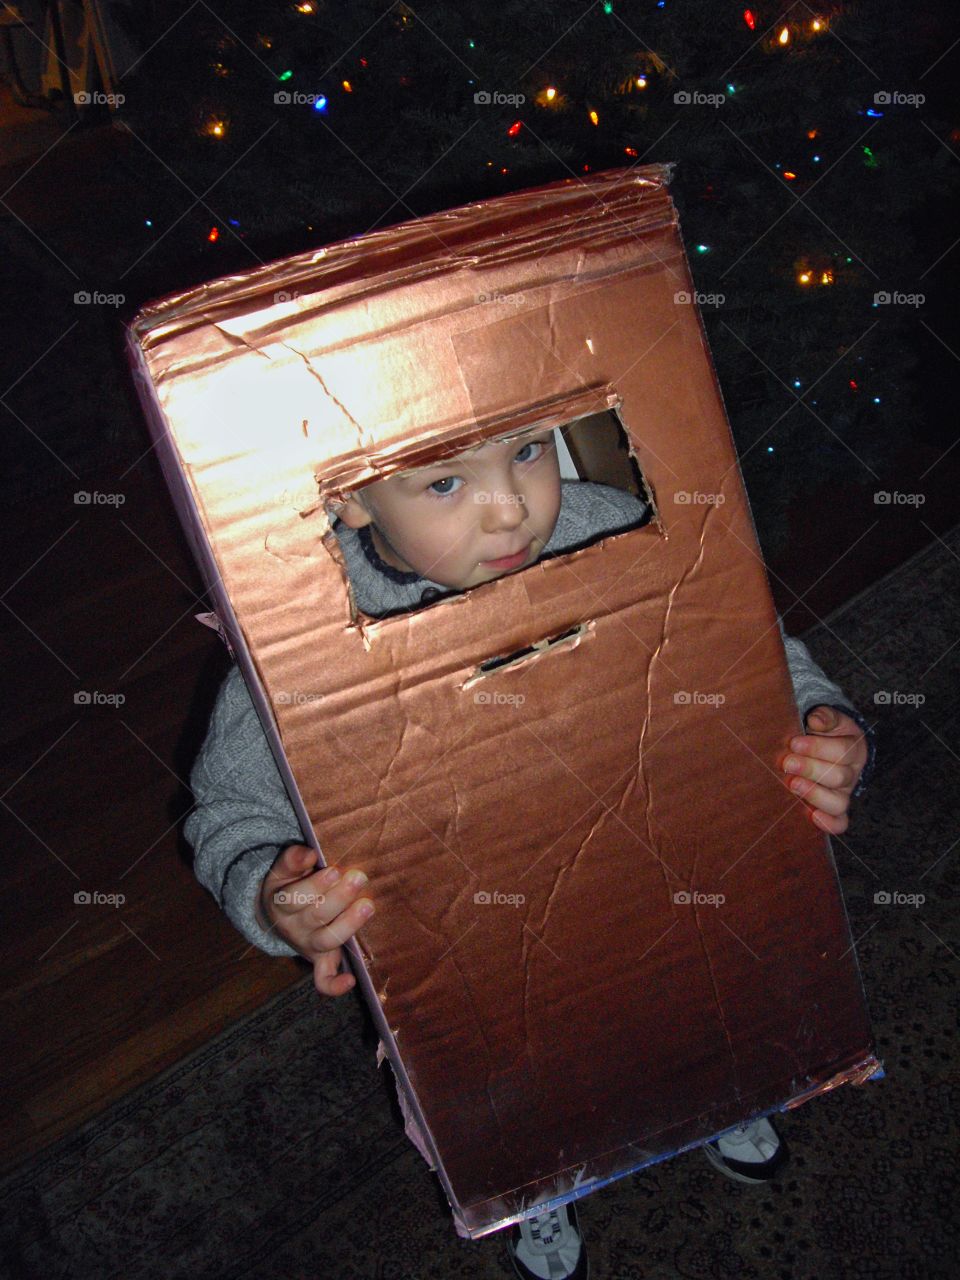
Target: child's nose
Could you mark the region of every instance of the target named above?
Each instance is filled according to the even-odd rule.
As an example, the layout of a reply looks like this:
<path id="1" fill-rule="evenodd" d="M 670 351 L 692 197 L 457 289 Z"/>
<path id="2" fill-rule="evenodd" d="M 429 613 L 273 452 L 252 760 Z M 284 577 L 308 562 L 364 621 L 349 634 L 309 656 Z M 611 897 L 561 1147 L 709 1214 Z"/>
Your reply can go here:
<path id="1" fill-rule="evenodd" d="M 487 532 L 505 529 L 512 529 L 521 526 L 527 515 L 523 500 L 523 495 L 506 490 L 494 490 L 487 495 L 489 501 L 485 504 L 484 525 Z"/>

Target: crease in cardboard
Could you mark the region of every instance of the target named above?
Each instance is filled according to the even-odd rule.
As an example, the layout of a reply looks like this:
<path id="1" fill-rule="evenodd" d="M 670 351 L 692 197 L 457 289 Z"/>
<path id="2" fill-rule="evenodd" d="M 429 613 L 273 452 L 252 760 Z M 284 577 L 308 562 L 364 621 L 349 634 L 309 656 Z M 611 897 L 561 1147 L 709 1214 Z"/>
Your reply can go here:
<path id="1" fill-rule="evenodd" d="M 558 870 L 541 918 L 541 932 L 545 932 L 549 922 L 549 915 L 554 898 L 564 879 L 575 871 L 577 863 L 608 815 L 608 810 L 600 799 L 601 811 L 570 860 L 561 866 Z"/>
<path id="2" fill-rule="evenodd" d="M 370 447 L 370 439 L 365 439 L 363 428 L 350 412 L 346 405 L 335 396 L 328 386 L 325 380 L 308 356 L 288 343 L 280 343 L 282 347 L 301 359 L 310 375 L 316 379 L 328 399 L 336 406 L 355 429 L 357 433 L 357 447 L 362 450 Z"/>
<path id="3" fill-rule="evenodd" d="M 261 356 L 268 361 L 272 360 L 270 356 L 264 349 L 262 345 L 247 338 L 245 330 L 239 329 L 235 331 L 218 322 L 211 317 L 205 316 L 213 327 L 227 339 L 231 346 L 242 345 L 246 347 L 253 353 Z"/>
<path id="4" fill-rule="evenodd" d="M 691 900 L 698 939 L 706 966 L 718 1019 L 728 1048 L 731 1070 L 732 1085 L 738 1108 L 742 1110 L 743 1098 L 740 1086 L 737 1056 L 724 1011 L 716 978 L 716 972 L 701 920 L 701 912 L 696 897 L 691 893 Z M 697 866 L 701 852 L 699 848 L 695 851 L 690 880 L 692 890 L 698 885 L 697 875 Z"/>

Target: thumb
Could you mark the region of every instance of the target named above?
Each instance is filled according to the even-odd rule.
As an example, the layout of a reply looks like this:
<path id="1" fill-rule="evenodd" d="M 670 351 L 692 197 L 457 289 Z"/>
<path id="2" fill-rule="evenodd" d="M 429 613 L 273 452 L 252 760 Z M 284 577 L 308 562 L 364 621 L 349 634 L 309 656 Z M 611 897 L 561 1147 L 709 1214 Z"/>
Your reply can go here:
<path id="1" fill-rule="evenodd" d="M 316 863 L 316 852 L 308 846 L 295 844 L 285 848 L 275 861 L 265 879 L 265 886 L 271 891 L 290 883 L 301 879 L 308 875 Z"/>
<path id="2" fill-rule="evenodd" d="M 839 724 L 839 717 L 835 709 L 829 706 L 823 705 L 813 709 L 807 717 L 808 723 L 816 732 L 828 732 Z"/>

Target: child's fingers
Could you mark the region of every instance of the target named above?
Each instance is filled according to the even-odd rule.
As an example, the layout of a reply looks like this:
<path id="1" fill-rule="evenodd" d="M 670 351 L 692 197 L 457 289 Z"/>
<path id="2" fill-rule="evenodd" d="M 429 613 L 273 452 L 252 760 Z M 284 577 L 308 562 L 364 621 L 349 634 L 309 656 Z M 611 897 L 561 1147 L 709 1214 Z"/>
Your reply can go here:
<path id="1" fill-rule="evenodd" d="M 783 770 L 788 774 L 821 784 L 829 788 L 838 789 L 853 788 L 860 771 L 849 764 L 831 764 L 812 757 L 804 757 L 788 754 L 783 763 Z"/>
<path id="2" fill-rule="evenodd" d="M 336 867 L 328 867 L 292 880 L 281 880 L 278 888 L 267 884 L 267 892 L 272 894 L 272 900 L 278 914 L 288 916 L 313 908 L 327 908 L 321 912 L 324 920 L 332 918 L 350 902 L 366 881 L 365 876 L 360 884 L 354 878 L 358 873 L 351 871 L 344 878 Z"/>
<path id="3" fill-rule="evenodd" d="M 816 808 L 812 813 L 812 818 L 815 823 L 828 834 L 839 835 L 846 831 L 849 824 L 849 815 L 845 813 L 836 816 L 826 813 Z"/>
<path id="4" fill-rule="evenodd" d="M 321 954 L 314 963 L 314 980 L 317 991 L 321 994 L 331 997 L 341 996 L 353 988 L 356 979 L 348 972 L 340 973 L 339 969 L 342 961 L 342 951 L 338 949 Z"/>
<path id="5" fill-rule="evenodd" d="M 859 752 L 862 735 L 833 737 L 817 735 L 803 735 L 791 739 L 790 749 L 793 753 L 832 762 L 855 763 L 855 758 Z"/>
<path id="6" fill-rule="evenodd" d="M 316 863 L 316 852 L 305 845 L 291 845 L 282 851 L 278 856 L 264 878 L 262 891 L 265 896 L 271 895 L 286 885 L 307 876 Z"/>
<path id="7" fill-rule="evenodd" d="M 374 905 L 369 898 L 361 898 L 331 919 L 322 917 L 318 911 L 320 926 L 313 928 L 309 934 L 308 945 L 315 952 L 322 952 L 334 950 L 350 939 L 367 921 L 374 912 Z"/>
<path id="8" fill-rule="evenodd" d="M 850 801 L 849 792 L 839 791 L 803 778 L 792 778 L 789 784 L 791 791 L 815 809 L 822 811 L 826 814 L 838 817 L 847 813 Z"/>

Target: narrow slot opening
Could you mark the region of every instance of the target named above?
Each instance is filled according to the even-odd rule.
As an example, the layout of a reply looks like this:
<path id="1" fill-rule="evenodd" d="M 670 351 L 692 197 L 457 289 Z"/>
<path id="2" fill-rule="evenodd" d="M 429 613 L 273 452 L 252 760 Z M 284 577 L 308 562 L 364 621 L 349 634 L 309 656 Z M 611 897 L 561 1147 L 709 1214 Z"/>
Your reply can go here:
<path id="1" fill-rule="evenodd" d="M 592 628 L 593 622 L 585 622 L 512 653 L 488 659 L 479 665 L 463 685 L 466 690 L 479 680 L 503 670 L 535 655 L 542 656 L 560 646 L 568 645 L 572 647 Z"/>

